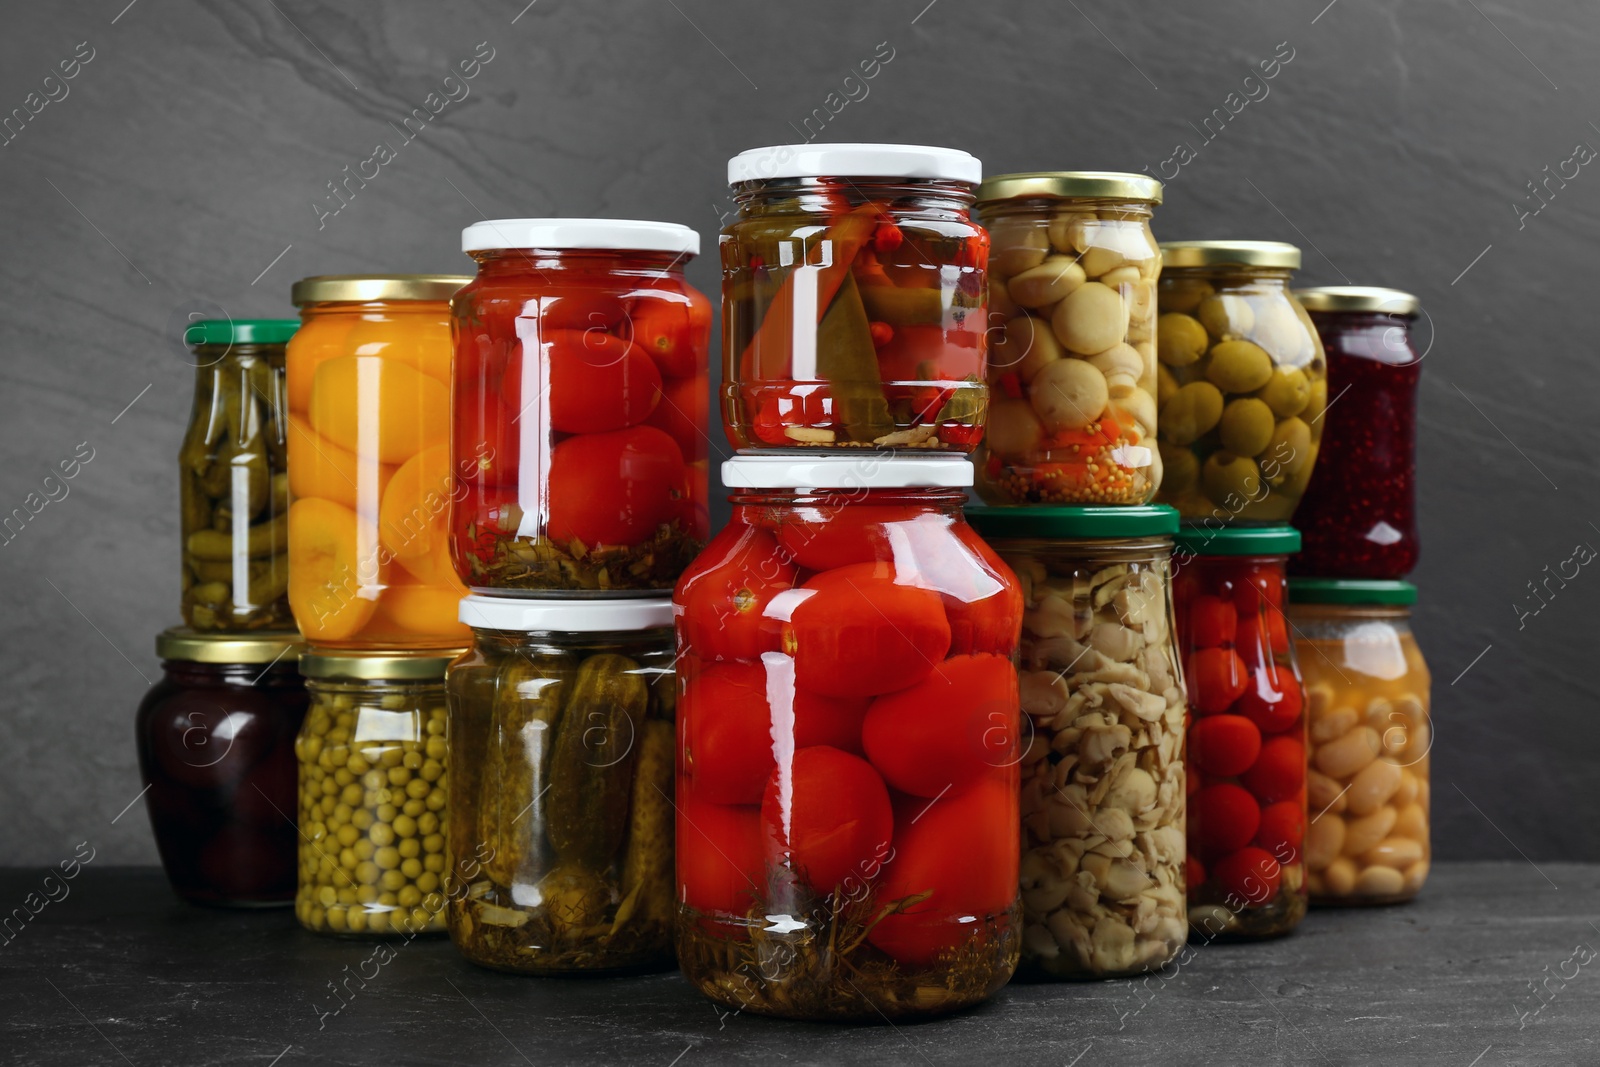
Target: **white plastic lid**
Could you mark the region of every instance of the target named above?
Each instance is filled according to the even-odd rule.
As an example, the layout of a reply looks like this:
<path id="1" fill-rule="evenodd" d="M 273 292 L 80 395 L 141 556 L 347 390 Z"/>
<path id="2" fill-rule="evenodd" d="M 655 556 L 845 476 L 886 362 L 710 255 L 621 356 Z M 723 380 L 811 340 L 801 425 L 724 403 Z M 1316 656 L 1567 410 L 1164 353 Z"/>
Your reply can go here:
<path id="1" fill-rule="evenodd" d="M 726 488 L 783 489 L 965 488 L 974 485 L 974 468 L 966 456 L 886 456 L 876 453 L 860 455 L 828 455 L 812 457 L 781 455 L 738 456 L 722 463 L 722 481 Z"/>
<path id="2" fill-rule="evenodd" d="M 458 618 L 463 624 L 479 629 L 520 632 L 580 632 L 633 631 L 673 626 L 673 611 L 670 597 L 626 599 L 532 599 L 477 595 L 468 595 L 459 602 Z"/>
<path id="3" fill-rule="evenodd" d="M 552 218 L 487 220 L 472 224 L 462 231 L 462 252 L 485 250 L 531 248 L 554 249 L 604 249 L 669 252 L 697 256 L 701 250 L 698 232 L 682 224 L 653 221 L 610 219 Z"/>
<path id="4" fill-rule="evenodd" d="M 962 150 L 928 146 L 891 144 L 848 143 L 781 145 L 748 150 L 728 160 L 728 179 L 730 186 L 744 181 L 799 177 L 894 177 L 955 180 L 977 184 L 982 180 L 982 164 L 978 158 Z"/>

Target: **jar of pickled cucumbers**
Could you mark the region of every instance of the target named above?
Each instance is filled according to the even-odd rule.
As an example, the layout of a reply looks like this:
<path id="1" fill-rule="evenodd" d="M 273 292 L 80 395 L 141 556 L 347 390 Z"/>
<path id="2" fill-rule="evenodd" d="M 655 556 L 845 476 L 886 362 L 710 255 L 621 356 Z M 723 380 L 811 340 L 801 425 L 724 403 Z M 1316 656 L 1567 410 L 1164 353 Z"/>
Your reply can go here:
<path id="1" fill-rule="evenodd" d="M 477 593 L 577 597 L 665 595 L 709 536 L 707 430 L 711 304 L 684 278 L 684 266 L 701 247 L 697 232 L 673 223 L 602 219 L 516 219 L 478 222 L 463 231 L 462 246 L 478 263 L 478 276 L 454 297 L 455 378 L 453 559 L 460 578 Z"/>
<path id="2" fill-rule="evenodd" d="M 1043 979 L 1097 979 L 1129 976 L 1158 970 L 1177 956 L 1188 936 L 1185 895 L 1184 687 L 1173 633 L 1169 559 L 1178 522 L 1175 510 L 1157 505 L 970 509 L 969 519 L 1019 577 L 1024 602 L 1019 678 L 1026 747 L 1021 763 L 1022 848 L 1020 878 L 1024 925 L 1020 974 Z"/>
<path id="3" fill-rule="evenodd" d="M 1420 310 L 1417 297 L 1391 289 L 1346 286 L 1298 290 L 1295 295 L 1310 314 L 1326 351 L 1329 387 L 1339 402 L 1330 407 L 1324 421 L 1338 447 L 1320 460 L 1295 516 L 1305 547 L 1291 562 L 1291 574 L 1398 580 L 1415 569 L 1419 552 L 1415 513 L 1416 408 L 1422 358 L 1412 343 L 1411 331 Z"/>
<path id="4" fill-rule="evenodd" d="M 220 320 L 196 321 L 185 330 L 185 341 L 193 350 L 196 378 L 190 421 L 179 453 L 182 555 L 182 616 L 193 630 L 243 631 L 293 628 L 287 593 L 289 579 L 287 521 L 289 486 L 286 451 L 289 433 L 285 383 L 285 346 L 300 325 L 296 320 Z"/>
<path id="5" fill-rule="evenodd" d="M 470 634 L 456 618 L 458 600 L 467 592 L 455 573 L 447 541 L 454 483 L 450 450 L 452 353 L 448 301 L 453 292 L 471 279 L 444 275 L 346 275 L 305 278 L 293 285 L 293 300 L 302 310 L 303 324 L 288 348 L 290 606 L 306 640 L 323 648 L 433 648 L 464 645 Z"/>
<path id="6" fill-rule="evenodd" d="M 1301 262 L 1301 252 L 1291 244 L 1256 241 L 1193 241 L 1162 243 L 1163 269 L 1158 291 L 1157 356 L 1160 449 L 1164 472 L 1158 499 L 1177 508 L 1185 521 L 1279 523 L 1289 521 L 1310 479 L 1317 456 L 1328 399 L 1324 350 L 1308 316 L 1289 290 L 1290 278 Z"/>
<path id="7" fill-rule="evenodd" d="M 981 1001 L 1007 981 L 1016 965 L 1021 934 L 1018 898 L 1018 696 L 1014 663 L 1023 607 L 1015 576 L 961 517 L 972 466 L 962 457 L 855 457 L 740 456 L 722 466 L 734 517 L 681 579 L 674 595 L 678 641 L 677 946 L 681 970 L 709 998 L 738 1009 L 799 1019 L 891 1019 L 944 1013 Z"/>
<path id="8" fill-rule="evenodd" d="M 1161 200 L 1161 183 L 1145 176 L 1104 172 L 1035 172 L 986 179 L 978 192 L 978 213 L 991 238 L 988 317 L 991 340 L 987 369 L 991 400 L 984 446 L 977 458 L 980 494 L 992 504 L 1144 504 L 1154 496 L 1163 472 L 1157 447 L 1156 285 L 1162 256 L 1149 227 L 1153 209 Z"/>
<path id="9" fill-rule="evenodd" d="M 1310 820 L 1306 842 L 1307 882 L 1313 904 L 1378 904 L 1405 901 L 1415 896 L 1428 876 L 1431 854 L 1429 833 L 1430 675 L 1409 624 L 1417 588 L 1404 581 L 1294 578 L 1288 588 L 1298 657 L 1305 676 L 1310 742 L 1307 782 Z"/>
<path id="10" fill-rule="evenodd" d="M 1174 592 L 1177 631 L 1190 715 L 1186 740 L 1188 865 L 1187 882 L 1190 922 L 1197 938 L 1260 938 L 1287 933 L 1303 919 L 1307 904 L 1303 849 L 1307 820 L 1304 695 L 1285 613 L 1285 560 L 1299 548 L 1299 534 L 1288 526 L 1184 527 L 1176 538 Z"/>
<path id="11" fill-rule="evenodd" d="M 723 418 L 729 438 L 738 450 L 922 449 L 969 453 L 982 436 L 989 389 L 985 382 L 985 273 L 989 238 L 969 217 L 982 164 L 968 153 L 946 148 L 884 144 L 781 145 L 747 151 L 729 160 L 728 175 L 738 206 L 738 218 L 723 230 Z"/>
<path id="12" fill-rule="evenodd" d="M 306 711 L 306 693 L 297 669 L 299 635 L 289 632 L 226 634 L 172 628 L 157 636 L 156 647 L 164 675 L 142 698 L 135 721 L 136 742 L 148 813 L 164 870 L 175 893 L 192 903 L 246 907 L 287 905 L 294 899 L 296 884 L 296 765 L 293 745 Z"/>
<path id="13" fill-rule="evenodd" d="M 472 596 L 461 602 L 461 619 L 473 628 L 475 648 L 450 667 L 448 682 L 451 750 L 449 866 L 476 862 L 482 869 L 446 906 L 451 939 L 469 960 L 496 969 L 532 974 L 623 973 L 673 967 L 673 772 L 675 752 L 672 604 L 667 598 L 574 602 Z"/>
<path id="14" fill-rule="evenodd" d="M 453 870 L 446 855 L 448 815 L 446 667 L 462 650 L 391 653 L 308 650 L 299 664 L 310 695 L 310 707 L 295 747 L 299 765 L 299 878 L 295 913 L 304 927 L 318 933 L 379 936 L 444 932 L 446 895 L 459 894 L 476 869 Z"/>

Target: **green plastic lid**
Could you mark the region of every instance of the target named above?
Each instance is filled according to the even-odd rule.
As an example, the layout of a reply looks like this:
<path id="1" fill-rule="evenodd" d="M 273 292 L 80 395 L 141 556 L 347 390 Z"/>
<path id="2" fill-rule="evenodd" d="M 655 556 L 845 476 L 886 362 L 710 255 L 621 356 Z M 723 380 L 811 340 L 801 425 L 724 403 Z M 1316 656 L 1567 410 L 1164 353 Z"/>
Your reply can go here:
<path id="1" fill-rule="evenodd" d="M 1175 538 L 1175 549 L 1199 556 L 1222 556 L 1287 555 L 1297 553 L 1301 547 L 1301 534 L 1289 525 L 1205 527 L 1185 524 Z"/>
<path id="2" fill-rule="evenodd" d="M 1417 600 L 1417 588 L 1410 582 L 1397 580 L 1313 578 L 1292 578 L 1289 583 L 1289 596 L 1291 603 L 1341 605 L 1414 605 Z"/>
<path id="3" fill-rule="evenodd" d="M 189 346 L 244 344 L 285 344 L 300 326 L 299 319 L 210 319 L 193 322 L 185 329 L 184 340 Z"/>
<path id="4" fill-rule="evenodd" d="M 1064 539 L 1092 539 L 1172 535 L 1179 530 L 1178 512 L 1170 506 L 1153 504 L 1122 506 L 1022 506 L 970 507 L 965 510 L 969 522 L 981 534 L 992 539 L 1025 538 Z"/>

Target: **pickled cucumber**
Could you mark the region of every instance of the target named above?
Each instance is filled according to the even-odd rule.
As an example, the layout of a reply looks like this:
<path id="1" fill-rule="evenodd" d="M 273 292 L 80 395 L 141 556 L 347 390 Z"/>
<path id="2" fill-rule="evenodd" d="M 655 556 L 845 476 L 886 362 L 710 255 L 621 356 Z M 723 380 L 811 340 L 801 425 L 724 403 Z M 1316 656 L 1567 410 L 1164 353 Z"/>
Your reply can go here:
<path id="1" fill-rule="evenodd" d="M 650 693 L 635 661 L 617 654 L 599 654 L 585 659 L 570 687 L 552 758 L 547 814 L 549 839 L 560 861 L 602 870 L 613 861 L 622 844 L 627 829 L 634 768 Z"/>
<path id="2" fill-rule="evenodd" d="M 551 865 L 550 849 L 544 838 L 553 751 L 565 699 L 575 672 L 572 656 L 513 656 L 500 666 L 478 803 L 480 837 L 491 845 L 494 854 L 484 865 L 490 879 L 504 886 L 535 882 Z"/>
<path id="3" fill-rule="evenodd" d="M 615 921 L 618 927 L 630 917 L 625 912 L 635 913 L 640 921 L 670 923 L 673 911 L 673 847 L 674 813 L 671 800 L 676 747 L 674 727 L 669 723 L 651 719 L 644 724 L 636 770 L 622 885 L 625 896 Z"/>

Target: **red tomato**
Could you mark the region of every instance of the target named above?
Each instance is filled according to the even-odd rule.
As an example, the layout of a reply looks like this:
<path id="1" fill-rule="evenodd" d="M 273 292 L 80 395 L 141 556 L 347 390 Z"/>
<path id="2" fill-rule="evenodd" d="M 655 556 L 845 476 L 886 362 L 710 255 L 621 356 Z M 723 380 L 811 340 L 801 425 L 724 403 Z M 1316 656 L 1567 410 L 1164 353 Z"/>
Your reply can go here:
<path id="1" fill-rule="evenodd" d="M 1008 765 L 1015 759 L 1020 705 L 1016 672 L 1008 658 L 996 655 L 958 655 L 941 662 L 928 677 L 912 686 L 877 698 L 870 705 L 862 729 L 863 746 L 869 759 L 893 788 L 916 796 L 935 797 L 949 790 L 960 790 L 987 770 Z"/>
<path id="2" fill-rule="evenodd" d="M 911 822 L 901 824 L 893 844 L 893 858 L 887 867 L 875 898 L 882 904 L 929 892 L 928 899 L 880 920 L 868 935 L 873 944 L 904 964 L 923 967 L 982 932 L 987 918 L 1007 909 L 1017 897 L 1020 825 L 1015 778 L 1007 775 L 983 777 L 966 790 L 937 800 Z"/>
<path id="3" fill-rule="evenodd" d="M 1303 701 L 1301 683 L 1288 668 L 1278 665 L 1268 665 L 1252 674 L 1248 690 L 1236 702 L 1233 711 L 1247 717 L 1258 726 L 1263 733 L 1274 734 L 1293 728 L 1299 722 Z"/>
<path id="4" fill-rule="evenodd" d="M 984 335 L 978 315 L 971 315 L 967 321 L 972 325 L 946 329 L 943 325 L 895 325 L 893 336 L 877 352 L 881 377 L 884 382 L 958 383 L 969 376 L 983 378 L 985 352 Z M 931 368 L 919 367 L 924 363 L 932 363 L 932 377 L 921 372 Z"/>
<path id="5" fill-rule="evenodd" d="M 1213 863 L 1212 872 L 1215 879 L 1226 892 L 1230 901 L 1240 906 L 1245 905 L 1259 906 L 1268 903 L 1277 895 L 1281 877 L 1281 866 L 1269 853 L 1257 847 L 1244 847 Z"/>
<path id="6" fill-rule="evenodd" d="M 549 512 L 547 531 L 549 538 L 563 543 L 575 538 L 589 545 L 635 545 L 648 540 L 667 517 L 686 480 L 681 452 L 669 436 L 654 427 L 637 427 L 604 433 L 581 434 L 559 442 L 552 451 L 548 478 Z"/>
<path id="7" fill-rule="evenodd" d="M 1263 803 L 1271 803 L 1297 797 L 1305 779 L 1306 761 L 1304 746 L 1298 737 L 1280 736 L 1266 740 L 1255 763 L 1242 777 L 1243 784 Z"/>
<path id="8" fill-rule="evenodd" d="M 1257 615 L 1262 609 L 1264 602 L 1281 609 L 1283 602 L 1283 579 L 1280 566 L 1275 564 L 1245 564 L 1233 572 L 1234 598 L 1241 616 Z M 1270 606 L 1267 611 L 1276 614 Z"/>
<path id="9" fill-rule="evenodd" d="M 1186 860 L 1185 877 L 1186 891 L 1192 891 L 1203 885 L 1206 881 L 1207 873 L 1204 866 L 1200 860 L 1193 856 L 1187 856 Z"/>
<path id="10" fill-rule="evenodd" d="M 760 810 L 755 807 L 733 807 L 707 803 L 685 795 L 677 798 L 675 846 L 679 901 L 703 913 L 744 914 L 757 896 L 764 896 L 765 878 Z"/>
<path id="11" fill-rule="evenodd" d="M 615 333 L 625 319 L 625 310 L 622 300 L 615 293 L 582 289 L 572 289 L 541 297 L 539 308 L 539 328 L 541 335 L 547 330 L 563 330 L 594 331 Z"/>
<path id="12" fill-rule="evenodd" d="M 1246 845 L 1253 839 L 1259 826 L 1260 811 L 1255 799 L 1243 788 L 1236 784 L 1222 783 L 1206 786 L 1192 798 L 1188 826 L 1190 837 L 1202 858 L 1212 858 L 1229 853 Z"/>
<path id="13" fill-rule="evenodd" d="M 1251 720 L 1240 715 L 1218 714 L 1198 719 L 1190 731 L 1188 755 L 1204 772 L 1221 777 L 1233 777 L 1243 773 L 1255 762 L 1261 747 L 1261 732 Z"/>
<path id="14" fill-rule="evenodd" d="M 892 560 L 888 529 L 892 524 L 914 521 L 926 511 L 905 506 L 843 503 L 807 506 L 790 510 L 773 529 L 779 543 L 799 566 L 812 570 L 827 570 L 853 564 Z"/>
<path id="15" fill-rule="evenodd" d="M 951 653 L 993 653 L 1009 657 L 1019 643 L 1023 609 L 1022 591 L 1011 569 L 991 547 L 967 524 L 958 524 L 951 528 L 957 539 L 976 554 L 1004 587 L 1000 592 L 976 599 L 966 599 L 947 589 L 940 589 L 952 632 Z"/>
<path id="16" fill-rule="evenodd" d="M 1187 643 L 1196 648 L 1208 648 L 1234 644 L 1238 619 L 1234 604 L 1218 597 L 1206 595 L 1195 598 L 1189 607 Z"/>
<path id="17" fill-rule="evenodd" d="M 638 347 L 613 335 L 598 331 L 542 330 L 542 357 L 548 367 L 548 414 L 550 426 L 560 432 L 585 433 L 615 430 L 641 423 L 656 409 L 662 394 L 662 378 L 655 364 Z M 514 410 L 523 411 L 523 400 L 533 383 L 525 383 L 520 349 L 507 368 L 506 391 Z"/>
<path id="18" fill-rule="evenodd" d="M 851 565 L 819 573 L 803 586 L 809 592 L 793 607 L 783 633 L 784 649 L 795 657 L 798 684 L 817 693 L 844 696 L 873 696 L 902 689 L 924 679 L 949 651 L 952 632 L 938 593 L 896 583 L 893 565 L 877 563 Z"/>
<path id="19" fill-rule="evenodd" d="M 797 874 L 821 895 L 830 892 L 849 875 L 859 879 L 886 855 L 893 830 L 893 817 L 888 793 L 880 776 L 865 760 L 829 746 L 816 746 L 796 751 L 787 768 L 775 767 L 765 791 L 760 811 L 765 834 L 790 862 Z"/>
<path id="20" fill-rule="evenodd" d="M 628 337 L 652 358 L 664 376 L 686 378 L 705 373 L 711 317 L 711 304 L 704 295 L 692 290 L 682 294 L 660 290 L 647 297 L 639 297 L 630 303 L 624 328 Z"/>
<path id="21" fill-rule="evenodd" d="M 739 659 L 756 660 L 762 653 L 779 649 L 781 622 L 765 614 L 772 597 L 794 585 L 796 572 L 770 534 L 752 527 L 731 525 L 724 528 L 679 581 L 673 598 L 682 610 L 678 617 L 680 650 L 707 660 Z"/>
<path id="22" fill-rule="evenodd" d="M 1285 800 L 1268 805 L 1262 810 L 1261 821 L 1253 843 L 1267 851 L 1282 864 L 1293 864 L 1299 860 L 1299 849 L 1304 837 L 1306 826 L 1306 812 L 1304 806 L 1296 800 Z"/>
<path id="23" fill-rule="evenodd" d="M 1199 716 L 1226 711 L 1245 691 L 1249 681 L 1249 675 L 1243 662 L 1233 650 L 1225 648 L 1204 648 L 1192 651 L 1186 664 L 1185 677 L 1190 705 Z"/>
<path id="24" fill-rule="evenodd" d="M 519 466 L 519 444 L 517 427 L 512 424 L 510 413 L 493 393 L 463 396 L 458 388 L 457 404 L 452 422 L 453 454 L 457 481 L 488 487 L 515 488 Z"/>
<path id="25" fill-rule="evenodd" d="M 677 442 L 686 460 L 705 455 L 709 448 L 707 433 L 710 385 L 705 374 L 693 377 L 665 379 L 660 402 L 644 423 L 666 431 Z"/>
<path id="26" fill-rule="evenodd" d="M 832 399 L 824 383 L 795 383 L 792 387 L 770 386 L 764 388 L 758 400 L 751 400 L 755 411 L 752 421 L 752 430 L 763 443 L 782 446 L 793 446 L 794 442 L 785 431 L 786 427 L 799 426 L 826 428 L 833 425 Z"/>

